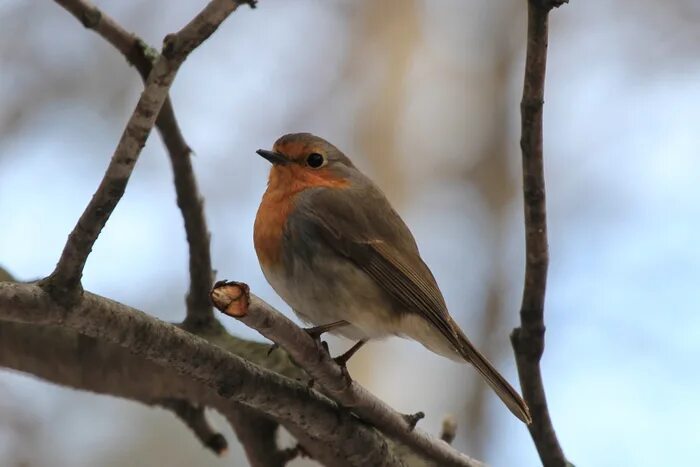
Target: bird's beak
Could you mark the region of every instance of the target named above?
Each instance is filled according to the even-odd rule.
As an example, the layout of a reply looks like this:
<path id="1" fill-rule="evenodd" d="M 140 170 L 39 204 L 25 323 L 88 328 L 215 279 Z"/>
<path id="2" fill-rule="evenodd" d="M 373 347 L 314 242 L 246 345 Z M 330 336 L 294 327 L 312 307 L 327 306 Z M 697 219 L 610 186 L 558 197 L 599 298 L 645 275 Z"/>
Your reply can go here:
<path id="1" fill-rule="evenodd" d="M 285 165 L 288 161 L 285 156 L 277 152 L 262 149 L 258 149 L 256 153 L 266 159 L 271 163 L 275 165 Z"/>

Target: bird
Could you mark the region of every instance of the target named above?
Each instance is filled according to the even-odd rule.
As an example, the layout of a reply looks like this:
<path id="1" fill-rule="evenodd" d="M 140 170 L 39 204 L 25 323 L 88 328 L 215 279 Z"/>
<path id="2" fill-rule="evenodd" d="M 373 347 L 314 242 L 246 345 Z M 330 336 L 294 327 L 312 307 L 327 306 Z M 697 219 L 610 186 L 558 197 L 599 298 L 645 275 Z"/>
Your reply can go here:
<path id="1" fill-rule="evenodd" d="M 302 321 L 311 324 L 310 333 L 330 332 L 356 341 L 356 345 L 336 360 L 343 365 L 367 340 L 396 336 L 415 340 L 434 353 L 456 361 L 470 363 L 517 418 L 529 425 L 531 418 L 528 406 L 512 386 L 474 346 L 450 315 L 445 301 L 433 274 L 421 257 L 412 233 L 380 189 L 358 169 L 342 151 L 324 139 L 309 133 L 291 133 L 279 137 L 270 150 L 260 149 L 255 152 L 272 163 L 267 185 L 254 221 L 254 247 L 264 276 L 275 291 Z"/>

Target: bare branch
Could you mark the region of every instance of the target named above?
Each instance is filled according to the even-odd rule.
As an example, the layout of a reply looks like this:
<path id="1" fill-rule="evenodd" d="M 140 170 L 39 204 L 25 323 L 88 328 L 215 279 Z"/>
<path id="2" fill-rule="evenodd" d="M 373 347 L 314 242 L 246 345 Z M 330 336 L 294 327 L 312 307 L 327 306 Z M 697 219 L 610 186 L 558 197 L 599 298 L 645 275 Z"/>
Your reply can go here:
<path id="1" fill-rule="evenodd" d="M 521 106 L 522 131 L 521 142 L 523 169 L 524 209 L 526 244 L 526 260 L 525 281 L 520 315 L 522 324 L 512 332 L 511 339 L 515 351 L 517 366 L 524 397 L 532 412 L 533 421 L 529 429 L 543 464 L 547 466 L 564 467 L 567 462 L 556 436 L 549 413 L 539 364 L 544 350 L 544 308 L 548 263 L 548 251 L 543 153 L 543 135 L 542 122 L 548 34 L 548 14 L 552 7 L 561 5 L 564 1 L 528 0 L 528 33 L 524 85 Z"/>
<path id="2" fill-rule="evenodd" d="M 210 249 L 210 236 L 204 215 L 203 200 L 199 193 L 190 158 L 189 148 L 179 136 L 179 131 L 169 132 L 168 125 L 164 124 L 160 127 L 163 139 L 168 149 L 173 170 L 177 201 L 183 216 L 189 249 L 190 287 L 187 298 L 187 315 L 183 324 L 188 329 L 196 330 L 212 325 L 215 319 L 208 295 L 213 283 L 213 276 Z M 172 120 L 177 126 L 173 115 Z"/>
<path id="3" fill-rule="evenodd" d="M 28 373 L 53 383 L 77 389 L 124 398 L 152 406 L 165 398 L 184 398 L 195 404 L 211 406 L 226 416 L 240 437 L 240 425 L 234 422 L 241 410 L 262 417 L 265 416 L 244 405 L 224 399 L 204 385 L 170 368 L 162 366 L 132 354 L 129 350 L 117 345 L 80 335 L 74 331 L 56 326 L 33 325 L 0 320 L 0 366 Z M 324 464 L 342 467 L 357 465 L 349 462 L 343 456 L 343 449 L 334 448 L 331 438 L 312 438 L 293 424 L 285 423 L 285 427 L 299 442 L 305 451 Z M 216 339 L 218 345 L 243 357 L 261 361 L 267 368 L 292 375 L 298 370 L 291 362 L 281 363 L 275 357 L 284 352 L 278 351 L 268 359 L 264 358 L 267 346 L 254 342 L 245 341 L 226 335 L 227 339 Z M 264 439 L 254 439 L 255 445 L 249 445 L 247 437 L 243 447 L 250 456 L 251 446 L 255 451 L 254 458 L 258 459 L 258 450 L 264 447 Z M 253 436 L 253 432 L 246 432 L 246 436 Z M 401 457 L 408 457 L 404 452 Z"/>
<path id="4" fill-rule="evenodd" d="M 84 292 L 82 300 L 71 309 L 58 305 L 49 294 L 40 287 L 32 284 L 0 283 L 0 320 L 49 325 L 60 325 L 101 341 L 107 341 L 126 348 L 133 353 L 186 376 L 190 380 L 206 387 L 220 397 L 258 409 L 283 423 L 292 425 L 308 433 L 309 438 L 323 440 L 336 449 L 353 465 L 400 466 L 401 462 L 380 435 L 325 397 L 301 384 L 253 364 L 177 327 L 153 318 L 142 312 L 103 297 Z"/>
<path id="5" fill-rule="evenodd" d="M 117 345 L 80 335 L 74 331 L 59 327 L 0 321 L 0 366 L 31 374 L 53 383 L 82 390 L 119 397 L 150 405 L 157 405 L 159 401 L 169 398 L 187 399 L 194 404 L 211 406 L 226 416 L 238 433 L 241 425 L 233 423 L 240 411 L 259 418 L 265 415 L 239 403 L 223 399 L 214 391 L 202 384 L 174 370 L 134 355 L 128 350 Z M 302 445 L 303 449 L 325 464 L 341 467 L 357 465 L 344 460 L 342 447 L 338 450 L 332 447 L 333 440 L 325 438 L 311 438 L 293 424 L 286 422 L 285 426 Z M 274 358 L 259 358 L 265 355 L 267 346 L 254 342 L 240 340 L 226 334 L 227 339 L 216 339 L 220 346 L 243 357 L 261 361 L 268 369 L 293 375 L 297 369 L 291 362 L 283 363 Z M 244 444 L 247 454 L 259 460 L 261 449 L 273 446 L 264 442 L 265 432 L 260 432 L 253 445 Z M 286 450 L 278 451 L 275 445 L 275 452 L 279 452 L 279 458 L 283 459 L 290 454 Z M 245 436 L 255 436 L 248 428 Z"/>
<path id="6" fill-rule="evenodd" d="M 168 95 L 168 91 L 179 68 L 189 54 L 215 31 L 224 19 L 240 5 L 231 0 L 212 0 L 195 18 L 177 33 L 166 36 L 162 53 L 156 62 L 146 82 L 145 88 L 127 124 L 100 185 L 70 235 L 55 269 L 52 273 L 42 284 L 53 297 L 65 304 L 74 303 L 79 297 L 82 272 L 90 252 L 98 236 L 123 194 L 135 164 L 153 126 L 162 106 Z"/>
<path id="7" fill-rule="evenodd" d="M 290 320 L 259 298 L 249 293 L 247 285 L 233 282 L 218 282 L 212 291 L 212 299 L 216 307 L 225 313 L 236 318 L 287 350 L 293 360 L 305 370 L 333 398 L 390 437 L 407 445 L 427 459 L 443 466 L 481 466 L 481 463 L 455 450 L 445 443 L 432 437 L 418 429 L 413 429 L 407 417 L 397 412 L 357 383 L 351 380 L 346 372 L 321 348 L 320 344 Z"/>
<path id="8" fill-rule="evenodd" d="M 179 127 L 170 98 L 167 96 L 156 121 L 156 126 L 167 149 L 173 170 L 178 205 L 182 213 L 188 242 L 189 254 L 190 287 L 187 300 L 187 316 L 184 324 L 187 329 L 194 330 L 200 329 L 213 325 L 214 318 L 209 296 L 213 281 L 210 248 L 210 237 L 204 214 L 203 205 L 190 159 L 191 149 L 185 140 Z M 157 57 L 155 50 L 147 46 L 143 40 L 125 30 L 113 19 L 86 0 L 55 0 L 88 28 L 92 29 L 124 55 L 128 62 L 136 68 L 145 82 Z"/>

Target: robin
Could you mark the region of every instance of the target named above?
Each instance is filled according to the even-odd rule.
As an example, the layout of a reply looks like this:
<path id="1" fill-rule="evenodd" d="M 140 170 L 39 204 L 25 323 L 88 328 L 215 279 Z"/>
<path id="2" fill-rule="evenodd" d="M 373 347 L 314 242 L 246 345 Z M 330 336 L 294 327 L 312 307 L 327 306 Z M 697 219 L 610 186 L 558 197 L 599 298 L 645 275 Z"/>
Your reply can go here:
<path id="1" fill-rule="evenodd" d="M 312 324 L 316 333 L 330 331 L 358 342 L 338 360 L 342 365 L 369 339 L 395 335 L 418 341 L 431 351 L 454 360 L 470 362 L 515 416 L 527 424 L 531 423 L 529 409 L 517 392 L 479 351 L 475 348 L 449 314 L 443 297 L 432 273 L 421 257 L 413 235 L 378 187 L 355 167 L 349 158 L 333 145 L 321 138 L 308 133 L 286 134 L 275 142 L 272 151 L 260 149 L 257 153 L 272 163 L 267 187 L 257 213 L 254 226 L 254 245 L 263 273 L 270 284 L 302 320 Z"/>

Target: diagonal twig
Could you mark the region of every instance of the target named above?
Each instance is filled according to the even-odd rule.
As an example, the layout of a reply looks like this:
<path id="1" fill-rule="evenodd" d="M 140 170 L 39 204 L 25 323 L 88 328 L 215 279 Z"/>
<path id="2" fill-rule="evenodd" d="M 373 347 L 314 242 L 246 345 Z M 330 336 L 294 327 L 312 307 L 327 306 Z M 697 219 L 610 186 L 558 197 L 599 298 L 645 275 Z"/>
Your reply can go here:
<path id="1" fill-rule="evenodd" d="M 169 89 L 179 68 L 189 54 L 213 33 L 228 15 L 238 7 L 240 3 L 230 0 L 211 0 L 199 14 L 177 33 L 166 36 L 162 53 L 157 60 L 146 82 L 145 88 L 124 130 L 100 185 L 69 236 L 56 268 L 41 284 L 56 299 L 67 305 L 73 303 L 80 298 L 80 283 L 83 269 L 93 246 L 102 229 L 122 196 L 139 155 L 148 137 L 162 106 L 168 95 Z"/>
<path id="2" fill-rule="evenodd" d="M 568 464 L 555 433 L 547 406 L 541 371 L 539 363 L 544 351 L 544 308 L 548 263 L 548 251 L 543 153 L 543 132 L 542 123 L 548 35 L 548 14 L 551 9 L 562 4 L 565 0 L 529 0 L 526 63 L 521 112 L 522 131 L 521 142 L 523 170 L 524 209 L 526 244 L 526 264 L 524 289 L 520 313 L 521 326 L 512 331 L 511 340 L 515 353 L 519 377 L 525 399 L 532 412 L 533 423 L 528 427 L 544 466 L 563 467 Z"/>
<path id="3" fill-rule="evenodd" d="M 177 201 L 183 216 L 189 251 L 190 287 L 187 298 L 187 316 L 184 324 L 187 329 L 195 330 L 213 326 L 214 318 L 209 298 L 209 292 L 213 283 L 210 247 L 210 236 L 204 214 L 203 203 L 194 174 L 190 158 L 192 152 L 179 127 L 170 98 L 167 97 L 156 120 L 156 126 L 167 149 L 173 170 Z M 139 73 L 145 82 L 158 56 L 157 52 L 136 35 L 125 30 L 113 19 L 87 0 L 55 0 L 79 20 L 87 28 L 93 30 L 124 55 L 126 59 Z"/>
<path id="4" fill-rule="evenodd" d="M 410 418 L 397 412 L 384 402 L 373 395 L 363 387 L 350 379 L 348 375 L 310 335 L 261 299 L 250 293 L 247 284 L 221 281 L 217 283 L 212 291 L 212 300 L 217 308 L 229 316 L 233 316 L 271 340 L 286 350 L 294 361 L 322 386 L 327 394 L 343 406 L 348 408 L 388 436 L 410 447 L 425 458 L 442 466 L 470 467 L 484 465 L 459 452 L 447 444 L 430 436 L 422 431 L 411 426 Z"/>

